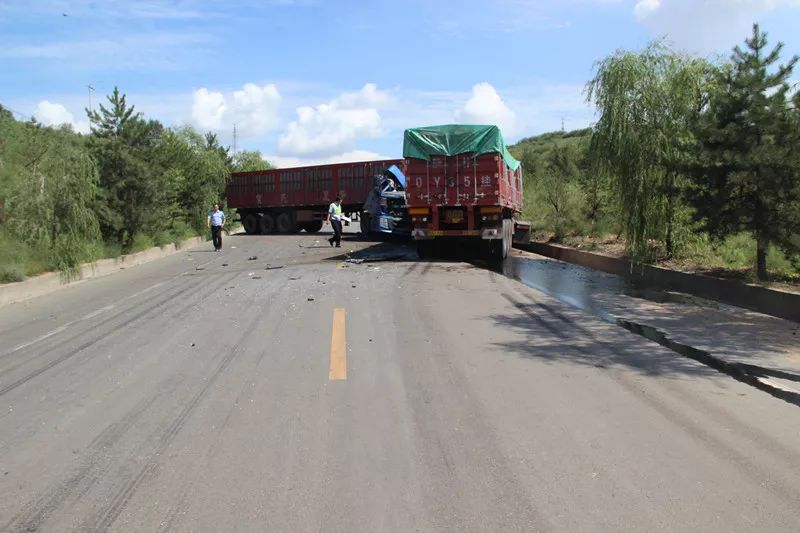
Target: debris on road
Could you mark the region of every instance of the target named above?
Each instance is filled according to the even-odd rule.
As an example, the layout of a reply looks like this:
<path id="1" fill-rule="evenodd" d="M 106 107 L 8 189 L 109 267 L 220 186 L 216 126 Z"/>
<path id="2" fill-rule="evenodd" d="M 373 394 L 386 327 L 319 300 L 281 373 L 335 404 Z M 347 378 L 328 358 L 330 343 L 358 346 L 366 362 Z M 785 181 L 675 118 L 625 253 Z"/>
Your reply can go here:
<path id="1" fill-rule="evenodd" d="M 316 300 L 312 297 L 309 297 L 308 296 L 307 301 L 313 301 Z"/>
<path id="2" fill-rule="evenodd" d="M 409 254 L 397 253 L 393 254 L 374 255 L 362 257 L 351 257 L 348 255 L 344 261 L 346 263 L 357 264 L 379 262 L 383 262 L 403 260 L 409 258 Z"/>
<path id="3" fill-rule="evenodd" d="M 248 261 L 253 261 L 258 259 L 258 257 L 254 255 L 255 256 L 252 256 L 248 257 Z"/>
<path id="4" fill-rule="evenodd" d="M 257 280 L 259 279 L 263 279 L 259 276 L 252 276 L 251 279 Z"/>
<path id="5" fill-rule="evenodd" d="M 272 270 L 281 269 L 285 267 L 283 265 L 279 265 L 273 266 L 268 264 L 265 268 L 265 270 Z"/>
<path id="6" fill-rule="evenodd" d="M 222 263 L 221 267 L 222 266 L 225 267 L 229 266 L 228 263 Z"/>

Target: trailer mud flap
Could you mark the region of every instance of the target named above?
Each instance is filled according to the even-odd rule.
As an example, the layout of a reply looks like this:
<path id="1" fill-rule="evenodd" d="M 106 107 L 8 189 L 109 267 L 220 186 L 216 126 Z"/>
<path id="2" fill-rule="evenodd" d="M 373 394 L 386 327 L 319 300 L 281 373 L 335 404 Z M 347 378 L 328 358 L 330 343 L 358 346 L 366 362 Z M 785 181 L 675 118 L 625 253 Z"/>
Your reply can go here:
<path id="1" fill-rule="evenodd" d="M 531 239 L 531 224 L 528 222 L 515 222 L 514 228 L 513 241 L 514 244 L 529 244 Z"/>

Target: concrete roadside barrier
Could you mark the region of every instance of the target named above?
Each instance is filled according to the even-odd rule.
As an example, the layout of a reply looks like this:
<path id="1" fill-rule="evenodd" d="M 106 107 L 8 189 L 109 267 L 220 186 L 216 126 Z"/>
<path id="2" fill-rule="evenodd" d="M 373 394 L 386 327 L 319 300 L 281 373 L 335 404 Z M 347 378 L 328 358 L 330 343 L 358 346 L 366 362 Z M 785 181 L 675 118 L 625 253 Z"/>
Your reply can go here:
<path id="1" fill-rule="evenodd" d="M 206 237 L 194 237 L 183 241 L 177 246 L 171 243 L 161 247 L 155 247 L 139 252 L 109 259 L 104 259 L 81 265 L 74 280 L 65 280 L 63 274 L 59 272 L 52 272 L 41 274 L 19 282 L 0 285 L 0 306 L 23 301 L 53 292 L 65 287 L 90 279 L 112 274 L 121 270 L 146 263 L 172 255 L 179 251 L 198 246 L 207 241 Z"/>
<path id="2" fill-rule="evenodd" d="M 714 277 L 677 271 L 654 266 L 633 264 L 629 261 L 589 252 L 547 243 L 532 243 L 516 247 L 530 252 L 624 277 L 636 282 L 687 293 L 800 323 L 800 294 Z"/>

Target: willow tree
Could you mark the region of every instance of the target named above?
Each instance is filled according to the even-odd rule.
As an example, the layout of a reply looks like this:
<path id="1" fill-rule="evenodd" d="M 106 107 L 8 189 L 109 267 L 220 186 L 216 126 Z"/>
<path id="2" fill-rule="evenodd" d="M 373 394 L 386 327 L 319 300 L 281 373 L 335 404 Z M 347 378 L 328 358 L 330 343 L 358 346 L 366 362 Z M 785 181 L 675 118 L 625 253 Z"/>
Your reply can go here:
<path id="1" fill-rule="evenodd" d="M 70 132 L 54 130 L 30 123 L 17 123 L 14 134 L 5 140 L 14 151 L 7 159 L 15 178 L 8 190 L 5 205 L 5 225 L 10 233 L 19 240 L 42 250 L 46 250 L 53 267 L 68 273 L 81 262 L 91 258 L 91 247 L 100 237 L 98 222 L 95 212 L 98 193 L 98 179 L 97 168 L 82 140 Z"/>
<path id="2" fill-rule="evenodd" d="M 606 173 L 612 178 L 613 193 L 619 205 L 620 221 L 631 254 L 639 260 L 648 254 L 650 240 L 664 240 L 668 257 L 674 253 L 673 230 L 682 148 L 691 138 L 690 125 L 702 106 L 709 67 L 705 61 L 673 52 L 661 42 L 653 42 L 642 52 L 618 51 L 597 64 L 595 76 L 587 85 L 587 99 L 596 106 L 599 115 L 591 142 L 591 159 L 596 165 L 595 172 Z"/>

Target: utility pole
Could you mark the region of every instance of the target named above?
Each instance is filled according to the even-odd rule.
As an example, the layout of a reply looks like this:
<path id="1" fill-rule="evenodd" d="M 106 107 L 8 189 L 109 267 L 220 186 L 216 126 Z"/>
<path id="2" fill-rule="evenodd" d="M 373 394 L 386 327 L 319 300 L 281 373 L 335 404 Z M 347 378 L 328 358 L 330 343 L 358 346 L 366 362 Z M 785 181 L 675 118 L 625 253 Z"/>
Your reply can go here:
<path id="1" fill-rule="evenodd" d="M 233 155 L 235 156 L 237 152 L 237 127 L 236 123 L 234 123 L 233 128 Z"/>
<path id="2" fill-rule="evenodd" d="M 92 84 L 91 83 L 87 85 L 88 90 L 89 102 L 89 108 L 90 112 L 93 112 L 93 110 L 92 93 L 94 92 L 94 88 Z"/>
<path id="3" fill-rule="evenodd" d="M 562 115 L 561 124 L 561 129 L 562 133 L 565 132 L 565 121 L 563 116 Z"/>

